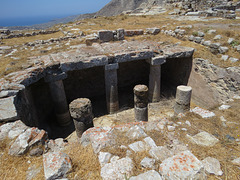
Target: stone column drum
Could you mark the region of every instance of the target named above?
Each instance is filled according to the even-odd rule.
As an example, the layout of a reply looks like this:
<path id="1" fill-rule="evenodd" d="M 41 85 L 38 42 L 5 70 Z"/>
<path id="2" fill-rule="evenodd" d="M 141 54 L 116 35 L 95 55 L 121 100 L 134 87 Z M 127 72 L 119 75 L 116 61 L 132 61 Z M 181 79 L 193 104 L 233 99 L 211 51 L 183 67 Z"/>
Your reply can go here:
<path id="1" fill-rule="evenodd" d="M 148 121 L 148 87 L 144 85 L 136 85 L 134 88 L 134 105 L 135 117 L 135 121 Z"/>
<path id="2" fill-rule="evenodd" d="M 174 107 L 174 111 L 177 116 L 180 113 L 185 113 L 185 112 L 190 110 L 190 103 L 191 99 L 192 89 L 190 86 L 186 86 L 182 85 L 177 87 L 176 98 L 176 102 Z"/>
<path id="3" fill-rule="evenodd" d="M 74 123 L 77 135 L 80 138 L 85 130 L 86 130 L 91 127 L 93 127 L 93 118 L 91 101 L 89 99 L 85 98 L 78 98 L 70 103 L 69 107 L 72 119 L 73 118 Z"/>
<path id="4" fill-rule="evenodd" d="M 62 80 L 66 78 L 68 76 L 64 73 L 60 73 L 62 74 L 55 74 L 47 75 L 45 78 L 45 83 L 46 81 L 49 85 L 50 91 L 54 104 L 55 114 L 57 118 L 57 121 L 60 126 L 66 126 L 70 125 L 72 121 L 71 118 L 68 107 L 68 104 L 66 98 L 64 87 Z"/>
<path id="5" fill-rule="evenodd" d="M 118 92 L 118 88 L 117 69 L 119 68 L 118 63 L 114 63 L 116 64 L 110 64 L 105 66 L 105 83 L 106 93 L 107 109 L 110 114 L 112 114 L 118 111 L 119 109 Z"/>
<path id="6" fill-rule="evenodd" d="M 148 61 L 150 64 L 149 84 L 149 98 L 148 96 L 149 102 L 159 102 L 160 100 L 161 76 L 161 65 L 166 62 L 166 58 L 162 56 L 157 56 L 159 57 L 155 57 Z"/>

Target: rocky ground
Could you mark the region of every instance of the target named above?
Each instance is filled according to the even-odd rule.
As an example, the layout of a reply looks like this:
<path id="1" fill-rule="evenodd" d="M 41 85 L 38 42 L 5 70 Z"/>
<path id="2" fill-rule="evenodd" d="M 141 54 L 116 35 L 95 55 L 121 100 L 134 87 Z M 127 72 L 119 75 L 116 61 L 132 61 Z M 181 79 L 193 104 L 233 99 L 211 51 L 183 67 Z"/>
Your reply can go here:
<path id="1" fill-rule="evenodd" d="M 45 131 L 34 128 L 27 127 L 19 121 L 5 124 L 0 127 L 0 179 L 47 179 L 65 176 L 69 179 L 143 179 L 147 176 L 153 179 L 195 178 L 204 179 L 240 179 L 240 133 L 239 129 L 240 123 L 238 118 L 240 103 L 239 97 L 240 89 L 239 69 L 240 61 L 239 47 L 240 43 L 240 34 L 239 19 L 229 19 L 202 17 L 189 17 L 170 16 L 168 11 L 160 15 L 149 15 L 133 16 L 123 15 L 112 17 L 98 17 L 64 25 L 59 25 L 52 28 L 53 31 L 39 32 L 6 32 L 2 33 L 0 44 L 0 68 L 2 77 L 12 72 L 34 66 L 31 57 L 55 53 L 72 49 L 78 44 L 99 41 L 98 31 L 102 29 L 114 30 L 123 28 L 134 35 L 124 37 L 127 41 L 144 40 L 152 40 L 168 45 L 178 44 L 195 48 L 194 59 L 193 63 L 196 71 L 203 76 L 207 84 L 216 91 L 221 103 L 206 111 L 198 108 L 196 100 L 192 102 L 191 112 L 175 117 L 173 113 L 174 98 L 149 105 L 149 123 L 134 123 L 134 115 L 132 109 L 120 112 L 116 114 L 99 117 L 94 120 L 95 127 L 85 132 L 81 140 L 76 138 L 75 132 L 65 139 L 50 140 Z M 203 94 L 203 99 L 208 98 L 207 94 Z M 213 105 L 216 100 L 212 99 Z"/>

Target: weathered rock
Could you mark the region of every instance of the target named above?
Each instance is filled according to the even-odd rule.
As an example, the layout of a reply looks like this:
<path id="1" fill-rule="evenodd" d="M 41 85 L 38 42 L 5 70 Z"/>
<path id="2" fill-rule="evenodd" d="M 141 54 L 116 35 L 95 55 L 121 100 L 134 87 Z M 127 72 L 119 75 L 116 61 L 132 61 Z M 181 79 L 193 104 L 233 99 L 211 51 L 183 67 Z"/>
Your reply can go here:
<path id="1" fill-rule="evenodd" d="M 209 46 L 208 47 L 211 45 L 211 41 L 203 41 L 203 45 L 205 46 Z"/>
<path id="2" fill-rule="evenodd" d="M 13 97 L 4 98 L 0 99 L 0 122 L 3 121 L 17 120 L 18 116 L 17 118 L 17 113 L 16 108 L 14 104 L 14 100 L 16 96 L 11 96 Z"/>
<path id="3" fill-rule="evenodd" d="M 30 148 L 36 145 L 40 145 L 40 146 L 44 144 L 46 139 L 48 138 L 47 134 L 44 130 L 40 130 L 36 128 L 30 128 L 25 131 L 25 132 L 18 136 L 18 137 L 15 141 L 11 146 L 9 150 L 9 154 L 12 155 L 16 156 L 25 154 L 29 149 Z"/>
<path id="4" fill-rule="evenodd" d="M 43 159 L 44 173 L 46 180 L 52 180 L 54 179 L 66 177 L 67 173 L 71 171 L 72 166 L 71 164 L 71 160 L 67 154 L 60 152 L 49 152 L 43 155 Z"/>
<path id="5" fill-rule="evenodd" d="M 220 46 L 219 49 L 219 53 L 223 54 L 227 52 L 228 52 L 229 48 L 228 47 L 224 47 Z"/>
<path id="6" fill-rule="evenodd" d="M 32 165 L 34 166 L 30 166 L 27 171 L 26 174 L 26 180 L 30 180 L 35 179 L 37 175 L 41 172 L 41 168 L 43 167 L 36 167 L 36 165 Z"/>
<path id="7" fill-rule="evenodd" d="M 225 110 L 230 108 L 232 106 L 228 105 L 221 105 L 219 108 L 219 110 Z"/>
<path id="8" fill-rule="evenodd" d="M 148 145 L 151 149 L 152 148 L 158 147 L 157 146 L 154 141 L 151 137 L 147 137 L 142 140 L 146 143 L 147 147 Z"/>
<path id="9" fill-rule="evenodd" d="M 233 160 L 232 163 L 236 165 L 240 166 L 240 157 L 238 158 Z"/>
<path id="10" fill-rule="evenodd" d="M 0 140 L 2 140 L 8 137 L 8 138 L 13 139 L 23 132 L 27 129 L 27 126 L 23 123 L 21 123 L 23 122 L 19 120 L 14 122 L 3 124 L 5 125 L 0 126 Z"/>
<path id="11" fill-rule="evenodd" d="M 30 156 L 41 156 L 43 153 L 43 149 L 41 148 L 34 148 L 36 149 L 32 149 L 29 153 Z"/>
<path id="12" fill-rule="evenodd" d="M 220 176 L 223 175 L 223 171 L 222 173 L 220 162 L 216 159 L 211 157 L 208 157 L 203 160 L 202 161 L 204 168 L 207 173 L 216 175 Z"/>
<path id="13" fill-rule="evenodd" d="M 230 56 L 229 60 L 234 63 L 235 62 L 239 61 L 239 59 L 231 57 Z"/>
<path id="14" fill-rule="evenodd" d="M 228 55 L 222 55 L 221 59 L 224 61 L 227 61 L 229 57 Z"/>
<path id="15" fill-rule="evenodd" d="M 150 149 L 149 154 L 149 155 L 158 161 L 162 161 L 174 155 L 172 151 L 171 151 L 165 146 L 158 146 L 158 147 Z"/>
<path id="16" fill-rule="evenodd" d="M 160 165 L 160 166 L 159 170 L 164 180 L 165 179 L 204 179 L 207 177 L 206 176 L 203 169 L 203 164 L 189 151 L 184 151 L 174 156 L 164 160 Z"/>
<path id="17" fill-rule="evenodd" d="M 222 38 L 222 36 L 221 35 L 217 35 L 212 39 L 217 40 L 223 39 Z"/>
<path id="18" fill-rule="evenodd" d="M 159 33 L 160 31 L 160 29 L 158 28 L 147 28 L 146 31 L 147 34 L 150 34 L 155 35 Z"/>
<path id="19" fill-rule="evenodd" d="M 201 109 L 203 108 L 196 107 L 190 111 L 199 115 L 203 118 L 208 118 L 216 116 L 214 115 L 216 114 L 207 110 Z"/>
<path id="20" fill-rule="evenodd" d="M 115 180 L 119 179 L 123 179 L 128 178 L 131 176 L 133 168 L 134 167 L 133 164 L 132 160 L 128 157 L 113 161 L 115 162 L 105 164 L 101 169 L 101 176 L 103 180 L 111 180 L 115 179 Z"/>
<path id="21" fill-rule="evenodd" d="M 196 43 L 201 43 L 203 39 L 202 37 L 194 37 L 193 41 Z"/>
<path id="22" fill-rule="evenodd" d="M 198 36 L 200 37 L 204 37 L 205 35 L 205 33 L 200 31 L 198 31 Z"/>
<path id="23" fill-rule="evenodd" d="M 196 144 L 202 146 L 210 147 L 215 145 L 215 144 L 219 142 L 219 140 L 212 135 L 206 132 L 201 132 L 199 133 L 194 136 L 187 135 L 187 137 L 191 142 Z"/>
<path id="24" fill-rule="evenodd" d="M 148 145 L 147 147 L 145 143 L 141 141 L 138 141 L 133 143 L 129 145 L 128 145 L 130 149 L 134 151 L 135 153 L 145 151 L 149 150 L 148 149 Z"/>
<path id="25" fill-rule="evenodd" d="M 129 179 L 130 180 L 162 180 L 161 176 L 160 175 L 157 171 L 153 170 L 149 170 L 151 171 L 148 171 L 137 176 L 134 176 Z"/>
<path id="26" fill-rule="evenodd" d="M 229 38 L 228 40 L 228 44 L 232 44 L 233 43 L 235 39 L 233 38 Z"/>
<path id="27" fill-rule="evenodd" d="M 67 144 L 66 141 L 65 143 L 63 138 L 58 138 L 54 140 L 52 140 L 52 139 L 47 142 L 47 148 L 51 150 L 50 151 L 54 152 L 56 151 L 60 151 L 64 150 L 64 149 Z"/>
<path id="28" fill-rule="evenodd" d="M 146 157 L 140 162 L 142 163 L 140 163 L 142 167 L 147 168 L 149 168 L 154 169 L 155 165 L 154 167 L 155 161 L 155 159 L 150 158 Z"/>
<path id="29" fill-rule="evenodd" d="M 102 168 L 105 164 L 109 163 L 110 160 L 112 156 L 112 154 L 107 152 L 100 152 L 98 156 L 99 162 Z"/>
<path id="30" fill-rule="evenodd" d="M 215 34 L 216 32 L 216 30 L 212 29 L 213 30 L 209 30 L 208 33 L 209 34 Z"/>
<path id="31" fill-rule="evenodd" d="M 126 134 L 126 136 L 130 138 L 131 139 L 135 139 L 135 140 L 145 137 L 147 137 L 147 135 L 142 128 L 136 125 L 136 126 L 131 127 Z"/>
<path id="32" fill-rule="evenodd" d="M 110 127 L 93 127 L 95 128 L 91 128 L 84 132 L 81 138 L 81 143 L 83 146 L 87 146 L 87 145 L 91 144 L 95 153 L 101 152 L 100 151 L 100 150 L 108 146 L 114 145 L 115 143 L 115 139 L 113 135 Z"/>

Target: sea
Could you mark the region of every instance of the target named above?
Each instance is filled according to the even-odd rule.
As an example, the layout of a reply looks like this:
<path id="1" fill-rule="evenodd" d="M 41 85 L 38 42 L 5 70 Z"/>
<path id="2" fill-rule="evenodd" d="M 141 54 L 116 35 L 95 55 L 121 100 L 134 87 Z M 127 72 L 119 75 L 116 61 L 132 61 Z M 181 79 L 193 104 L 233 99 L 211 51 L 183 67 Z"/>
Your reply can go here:
<path id="1" fill-rule="evenodd" d="M 38 24 L 46 23 L 57 19 L 66 17 L 71 15 L 53 15 L 51 16 L 43 16 L 27 17 L 13 17 L 9 18 L 0 17 L 0 26 L 6 27 L 11 26 L 28 26 Z"/>

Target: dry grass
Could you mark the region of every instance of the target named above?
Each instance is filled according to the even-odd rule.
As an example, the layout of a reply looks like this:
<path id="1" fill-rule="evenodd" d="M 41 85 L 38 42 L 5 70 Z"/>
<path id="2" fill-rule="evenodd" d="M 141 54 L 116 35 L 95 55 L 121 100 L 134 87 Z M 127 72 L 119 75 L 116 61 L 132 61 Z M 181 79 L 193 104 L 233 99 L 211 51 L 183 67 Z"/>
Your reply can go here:
<path id="1" fill-rule="evenodd" d="M 31 157 L 27 155 L 22 156 L 18 157 L 8 155 L 8 145 L 10 142 L 6 140 L 0 142 L 0 179 L 3 180 L 11 180 L 22 179 L 26 179 L 27 175 L 28 168 L 33 167 L 39 168 L 41 169 L 40 171 L 34 179 L 35 180 L 39 180 L 44 179 L 43 167 L 42 163 L 43 163 L 42 157 Z"/>
<path id="2" fill-rule="evenodd" d="M 79 180 L 77 179 L 86 180 L 92 180 L 101 179 L 100 174 L 100 166 L 97 155 L 93 152 L 93 150 L 91 146 L 84 147 L 77 143 L 72 143 L 74 144 L 70 144 L 66 150 L 66 152 L 70 157 L 72 161 L 72 167 L 73 165 L 72 171 L 68 176 L 69 179 L 74 179 Z"/>

